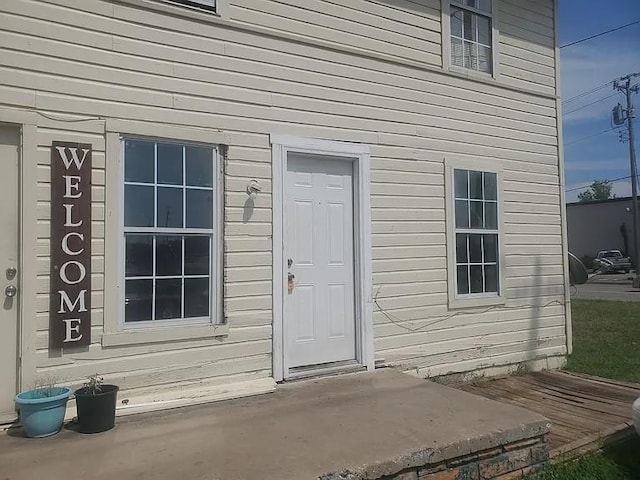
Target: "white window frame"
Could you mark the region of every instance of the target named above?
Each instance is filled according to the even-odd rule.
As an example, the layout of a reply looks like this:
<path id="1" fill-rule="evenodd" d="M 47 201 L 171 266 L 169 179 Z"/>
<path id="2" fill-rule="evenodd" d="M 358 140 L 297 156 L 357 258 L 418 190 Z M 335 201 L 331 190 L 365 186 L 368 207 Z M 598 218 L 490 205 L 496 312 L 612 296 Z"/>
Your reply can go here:
<path id="1" fill-rule="evenodd" d="M 491 0 L 491 13 L 486 12 L 474 9 L 470 7 L 461 7 L 464 9 L 490 18 L 492 35 L 491 42 L 492 53 L 491 64 L 492 68 L 490 73 L 484 72 L 451 64 L 451 25 L 450 14 L 453 0 L 441 0 L 442 50 L 442 61 L 443 69 L 456 73 L 462 74 L 468 77 L 483 79 L 499 79 L 499 64 L 498 60 L 499 56 L 499 31 L 497 27 L 498 23 L 498 0 Z M 457 8 L 462 8 L 458 5 L 453 5 Z"/>
<path id="2" fill-rule="evenodd" d="M 219 276 L 217 275 L 219 262 L 216 254 L 219 250 L 220 243 L 218 239 L 220 232 L 218 217 L 219 204 L 218 169 L 218 149 L 217 145 L 142 137 L 131 135 L 121 137 L 121 193 L 122 197 L 120 217 L 120 263 L 122 284 L 120 305 L 121 311 L 120 319 L 122 330 L 166 327 L 171 326 L 209 325 L 222 323 L 216 307 L 218 303 L 218 288 Z M 158 144 L 179 144 L 185 146 L 191 145 L 212 148 L 212 186 L 213 200 L 211 224 L 211 229 L 189 228 L 134 227 L 124 226 L 124 193 L 126 184 L 136 184 L 136 182 L 125 182 L 125 144 L 126 140 L 136 140 L 153 142 L 156 150 Z M 205 317 L 182 318 L 144 321 L 126 322 L 125 315 L 125 306 L 126 277 L 125 273 L 126 253 L 126 233 L 145 235 L 184 235 L 195 234 L 210 235 L 211 240 L 209 246 L 210 275 L 209 286 L 209 316 Z M 185 196 L 186 181 L 184 169 L 185 160 L 183 155 L 183 184 L 181 188 L 183 192 L 182 218 L 186 220 L 186 208 Z M 154 186 L 158 187 L 157 153 L 155 153 Z M 155 241 L 153 242 L 153 280 L 160 278 L 155 275 Z M 157 188 L 154 188 L 154 223 L 157 212 L 156 208 Z M 152 293 L 152 311 L 155 311 L 155 286 Z M 184 281 L 184 247 L 182 253 L 183 272 L 180 277 Z M 184 297 L 184 285 L 181 292 Z M 181 306 L 184 308 L 184 298 Z"/>
<path id="3" fill-rule="evenodd" d="M 222 302 L 222 294 L 221 255 L 223 238 L 222 227 L 222 178 L 218 145 L 209 143 L 197 142 L 163 138 L 156 138 L 133 135 L 122 135 L 120 139 L 120 172 L 119 193 L 120 197 L 118 262 L 119 278 L 121 287 L 119 291 L 119 314 L 118 325 L 120 331 L 155 329 L 167 327 L 190 327 L 223 325 Z M 212 149 L 213 161 L 212 176 L 212 186 L 214 202 L 212 207 L 212 229 L 206 229 L 139 227 L 125 227 L 124 220 L 125 204 L 124 200 L 125 184 L 125 140 L 138 140 L 159 143 L 169 143 L 185 145 L 203 146 Z M 209 287 L 210 299 L 209 316 L 205 317 L 125 322 L 125 264 L 126 260 L 125 243 L 125 233 L 134 233 L 160 235 L 164 234 L 168 235 L 195 234 L 201 233 L 211 235 L 210 250 L 210 283 Z M 186 204 L 183 204 L 183 219 L 186 212 Z M 153 185 L 157 185 L 156 177 Z M 155 264 L 155 251 L 153 256 Z"/>
<path id="4" fill-rule="evenodd" d="M 505 291 L 505 272 L 503 204 L 502 168 L 496 163 L 486 161 L 466 159 L 445 159 L 445 184 L 446 206 L 447 242 L 448 290 L 449 308 L 480 307 L 484 306 L 501 305 L 506 302 Z M 495 233 L 495 230 L 465 229 L 461 232 L 456 228 L 455 215 L 455 193 L 454 170 L 467 170 L 487 172 L 496 174 L 497 180 L 497 193 L 498 277 L 498 292 L 458 294 L 457 288 L 456 233 Z"/>
<path id="5" fill-rule="evenodd" d="M 208 18 L 229 19 L 229 0 L 153 0 L 156 2 L 147 4 L 149 7 L 154 6 L 161 10 L 179 14 L 183 14 L 202 19 Z M 119 0 L 127 2 L 138 2 L 141 0 Z"/>
<path id="6" fill-rule="evenodd" d="M 180 4 L 178 5 L 194 8 L 199 8 L 199 6 L 203 7 L 202 9 L 218 13 L 217 12 L 218 8 L 218 0 L 169 0 L 173 3 Z"/>
<path id="7" fill-rule="evenodd" d="M 96 131 L 105 134 L 104 238 L 102 248 L 104 249 L 103 312 L 94 312 L 98 319 L 103 321 L 103 332 L 101 336 L 101 344 L 103 348 L 125 348 L 131 345 L 140 345 L 178 341 L 190 342 L 229 336 L 230 327 L 224 315 L 223 290 L 223 210 L 224 206 L 223 187 L 225 150 L 223 147 L 228 140 L 227 134 L 216 130 L 171 124 L 151 123 L 144 121 L 107 118 Z M 123 286 L 121 269 L 125 266 L 121 248 L 121 211 L 123 200 L 123 162 L 121 141 L 122 137 L 133 137 L 218 146 L 219 152 L 217 169 L 218 207 L 216 211 L 218 229 L 218 251 L 216 257 L 218 264 L 216 271 L 217 291 L 217 318 L 220 323 L 188 326 L 183 325 L 155 328 L 131 329 L 123 330 L 120 305 Z M 96 253 L 100 251 L 101 243 L 98 235 Z"/>

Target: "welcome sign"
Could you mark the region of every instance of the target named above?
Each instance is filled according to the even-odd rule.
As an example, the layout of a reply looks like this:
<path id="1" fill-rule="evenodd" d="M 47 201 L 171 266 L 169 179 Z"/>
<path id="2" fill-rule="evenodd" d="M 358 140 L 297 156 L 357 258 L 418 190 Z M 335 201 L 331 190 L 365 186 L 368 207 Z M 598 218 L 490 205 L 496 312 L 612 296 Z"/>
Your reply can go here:
<path id="1" fill-rule="evenodd" d="M 68 347 L 89 345 L 91 341 L 91 178 L 92 148 L 91 144 L 85 144 L 62 142 L 53 142 L 51 149 L 51 216 L 50 239 L 51 244 L 50 309 L 49 335 L 51 348 L 59 349 Z"/>

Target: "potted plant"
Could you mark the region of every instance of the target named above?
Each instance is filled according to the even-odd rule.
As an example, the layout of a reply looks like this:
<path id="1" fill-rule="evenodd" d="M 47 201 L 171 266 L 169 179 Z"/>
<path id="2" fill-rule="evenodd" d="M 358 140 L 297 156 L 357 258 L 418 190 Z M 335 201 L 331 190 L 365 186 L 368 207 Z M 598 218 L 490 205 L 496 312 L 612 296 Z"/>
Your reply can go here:
<path id="1" fill-rule="evenodd" d="M 19 411 L 20 422 L 27 437 L 37 438 L 50 436 L 55 434 L 61 430 L 64 420 L 67 402 L 71 393 L 71 389 L 67 387 L 63 387 L 55 386 L 55 381 L 49 381 L 36 385 L 35 389 L 24 391 L 15 396 L 15 402 Z"/>
<path id="2" fill-rule="evenodd" d="M 115 411 L 118 386 L 103 383 L 103 378 L 96 374 L 89 377 L 87 382 L 83 384 L 83 387 L 75 391 L 75 396 L 77 409 L 78 429 L 81 433 L 96 433 L 106 431 L 114 427 L 115 421 Z"/>

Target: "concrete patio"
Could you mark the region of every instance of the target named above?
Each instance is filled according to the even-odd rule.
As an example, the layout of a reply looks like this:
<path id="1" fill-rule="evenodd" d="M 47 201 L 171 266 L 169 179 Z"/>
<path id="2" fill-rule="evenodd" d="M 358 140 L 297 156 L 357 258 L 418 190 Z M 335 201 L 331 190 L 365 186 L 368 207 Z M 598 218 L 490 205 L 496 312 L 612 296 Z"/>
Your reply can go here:
<path id="1" fill-rule="evenodd" d="M 528 468 L 547 462 L 549 421 L 538 414 L 391 370 L 379 370 L 372 373 L 361 373 L 303 381 L 280 386 L 274 394 L 120 418 L 114 430 L 96 435 L 82 435 L 67 427 L 57 435 L 46 439 L 26 439 L 16 430 L 0 436 L 0 480 L 67 479 L 241 480 L 366 479 L 433 479 L 464 480 L 515 478 Z"/>

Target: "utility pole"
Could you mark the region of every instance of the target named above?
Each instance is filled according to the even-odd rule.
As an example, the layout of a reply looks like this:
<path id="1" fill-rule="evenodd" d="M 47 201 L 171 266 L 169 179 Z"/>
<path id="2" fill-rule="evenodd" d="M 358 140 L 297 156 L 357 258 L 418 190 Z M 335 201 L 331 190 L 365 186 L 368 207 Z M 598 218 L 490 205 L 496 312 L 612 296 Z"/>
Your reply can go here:
<path id="1" fill-rule="evenodd" d="M 639 85 L 631 86 L 631 82 L 632 78 L 640 76 L 640 73 L 633 73 L 625 76 L 613 81 L 613 88 L 621 92 L 625 93 L 626 101 L 626 111 L 619 103 L 613 110 L 613 120 L 616 125 L 622 125 L 626 120 L 629 137 L 629 149 L 632 189 L 633 230 L 634 265 L 636 273 L 633 283 L 634 288 L 640 288 L 640 279 L 638 270 L 640 266 L 638 259 L 640 253 L 639 236 L 638 230 L 639 224 L 639 219 L 637 189 L 637 168 L 635 152 L 634 123 L 635 111 L 631 97 L 631 93 L 638 93 Z"/>

